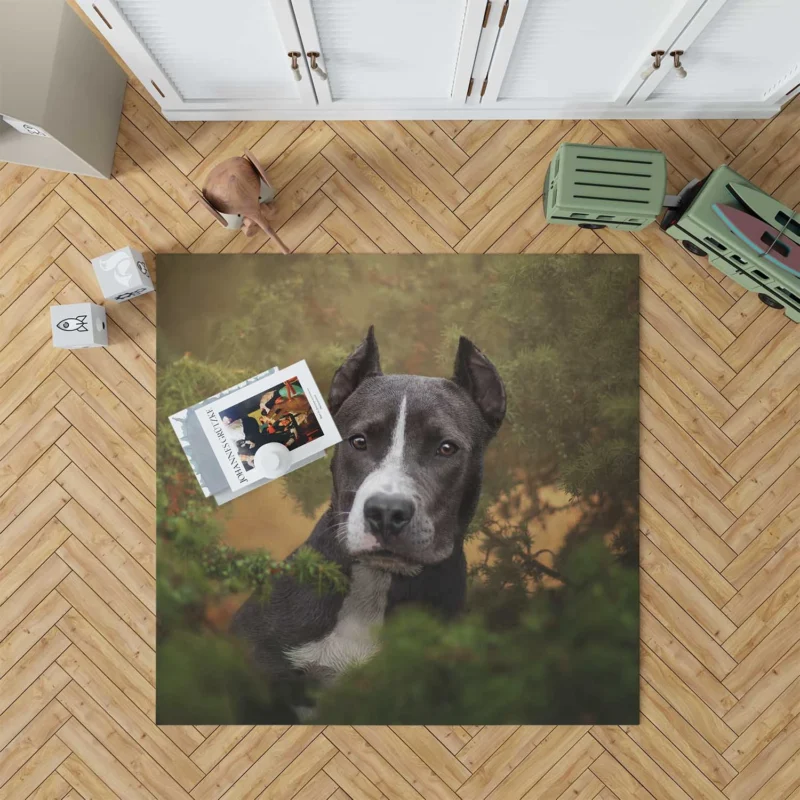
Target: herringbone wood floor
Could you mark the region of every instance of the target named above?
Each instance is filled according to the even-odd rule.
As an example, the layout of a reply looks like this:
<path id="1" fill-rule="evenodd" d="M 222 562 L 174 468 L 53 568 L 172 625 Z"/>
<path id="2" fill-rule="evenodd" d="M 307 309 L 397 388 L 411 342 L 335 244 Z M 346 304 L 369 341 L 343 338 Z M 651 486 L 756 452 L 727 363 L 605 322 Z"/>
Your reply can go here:
<path id="1" fill-rule="evenodd" d="M 725 161 L 791 206 L 800 205 L 800 100 L 772 121 L 319 122 L 165 123 L 148 95 L 134 81 L 127 90 L 113 179 L 106 182 L 10 165 L 0 167 L 0 770 L 1 798 L 301 798 L 305 800 L 380 798 L 458 800 L 685 798 L 800 799 L 800 329 L 653 228 L 635 234 L 546 226 L 540 196 L 543 174 L 558 142 L 568 140 L 661 148 L 669 156 L 671 189 Z M 48 305 L 100 298 L 88 258 L 127 244 L 152 252 L 276 252 L 272 242 L 228 233 L 197 204 L 194 191 L 214 163 L 251 147 L 278 187 L 276 228 L 296 252 L 620 252 L 641 254 L 642 718 L 638 727 L 486 728 L 155 727 L 154 718 L 154 295 L 108 307 L 110 347 L 69 353 L 51 347 Z"/>

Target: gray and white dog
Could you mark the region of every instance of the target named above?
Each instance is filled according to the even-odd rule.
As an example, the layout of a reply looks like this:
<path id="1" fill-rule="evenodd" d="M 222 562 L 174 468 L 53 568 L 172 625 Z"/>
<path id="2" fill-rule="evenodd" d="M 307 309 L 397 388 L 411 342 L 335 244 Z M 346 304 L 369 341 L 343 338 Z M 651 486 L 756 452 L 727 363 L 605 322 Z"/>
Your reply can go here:
<path id="1" fill-rule="evenodd" d="M 466 573 L 463 539 L 480 497 L 484 451 L 504 419 L 506 404 L 504 384 L 492 362 L 465 337 L 460 338 L 452 379 L 382 374 L 374 331 L 371 327 L 367 336 L 334 374 L 328 404 L 344 441 L 337 445 L 332 461 L 333 488 L 331 503 L 305 544 L 340 566 L 350 580 L 347 594 L 321 593 L 288 577 L 278 580 L 267 603 L 251 597 L 233 618 L 232 632 L 248 642 L 256 665 L 274 680 L 308 678 L 329 682 L 349 666 L 367 659 L 376 651 L 375 633 L 387 614 L 403 604 L 416 604 L 449 618 L 461 612 L 465 601 Z"/>

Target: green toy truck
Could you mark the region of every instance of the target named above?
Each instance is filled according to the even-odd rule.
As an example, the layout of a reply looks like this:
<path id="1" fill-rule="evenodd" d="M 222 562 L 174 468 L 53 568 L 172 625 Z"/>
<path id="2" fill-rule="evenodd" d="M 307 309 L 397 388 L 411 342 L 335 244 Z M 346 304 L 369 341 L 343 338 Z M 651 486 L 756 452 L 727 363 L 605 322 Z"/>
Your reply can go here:
<path id="1" fill-rule="evenodd" d="M 800 248 L 800 219 L 789 209 L 782 206 L 726 165 L 721 166 L 699 181 L 692 181 L 676 196 L 666 195 L 666 159 L 660 151 L 630 149 L 588 145 L 562 144 L 548 169 L 544 187 L 544 204 L 547 222 L 597 229 L 607 227 L 623 230 L 640 230 L 655 220 L 666 205 L 660 227 L 695 256 L 708 258 L 710 263 L 748 290 L 756 292 L 765 305 L 783 310 L 790 319 L 800 323 L 800 273 L 778 263 L 783 250 Z M 757 219 L 765 231 L 773 231 L 772 237 L 749 243 L 726 223 L 724 216 L 742 210 Z M 761 200 L 748 208 L 732 188 Z M 780 209 L 777 214 L 767 214 L 764 209 Z"/>
<path id="2" fill-rule="evenodd" d="M 682 243 L 685 249 L 700 257 L 708 256 L 711 264 L 749 290 L 757 292 L 762 302 L 771 307 L 785 310 L 786 315 L 795 322 L 800 322 L 800 275 L 793 274 L 761 257 L 727 226 L 714 210 L 714 205 L 724 205 L 748 211 L 728 186 L 743 185 L 759 191 L 754 185 L 727 166 L 720 166 L 701 181 L 691 183 L 680 193 L 677 207 L 668 209 L 659 226 L 669 235 Z"/>

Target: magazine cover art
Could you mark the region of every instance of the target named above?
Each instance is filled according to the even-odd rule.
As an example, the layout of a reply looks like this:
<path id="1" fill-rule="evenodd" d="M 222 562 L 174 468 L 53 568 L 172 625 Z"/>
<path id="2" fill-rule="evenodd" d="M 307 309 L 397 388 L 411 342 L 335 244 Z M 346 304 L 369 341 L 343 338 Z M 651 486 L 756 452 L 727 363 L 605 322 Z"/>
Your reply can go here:
<path id="1" fill-rule="evenodd" d="M 231 490 L 237 491 L 266 476 L 258 463 L 257 452 L 263 445 L 274 443 L 282 445 L 292 454 L 292 464 L 321 451 L 341 440 L 305 360 L 301 361 L 210 403 L 197 411 L 198 417 Z"/>

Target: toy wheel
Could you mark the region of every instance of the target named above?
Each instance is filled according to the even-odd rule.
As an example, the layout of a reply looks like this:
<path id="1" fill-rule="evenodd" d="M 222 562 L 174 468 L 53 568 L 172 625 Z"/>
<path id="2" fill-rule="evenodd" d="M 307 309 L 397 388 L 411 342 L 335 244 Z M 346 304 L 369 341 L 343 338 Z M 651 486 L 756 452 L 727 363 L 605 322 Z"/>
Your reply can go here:
<path id="1" fill-rule="evenodd" d="M 758 298 L 767 306 L 774 309 L 784 309 L 784 306 L 776 300 L 770 296 L 764 293 L 759 293 Z"/>
<path id="2" fill-rule="evenodd" d="M 607 226 L 601 224 L 591 223 L 579 223 L 578 226 L 580 228 L 593 230 L 606 228 Z"/>
<path id="3" fill-rule="evenodd" d="M 683 247 L 689 252 L 699 257 L 706 257 L 707 253 L 692 242 L 687 240 L 683 240 L 682 243 Z"/>

